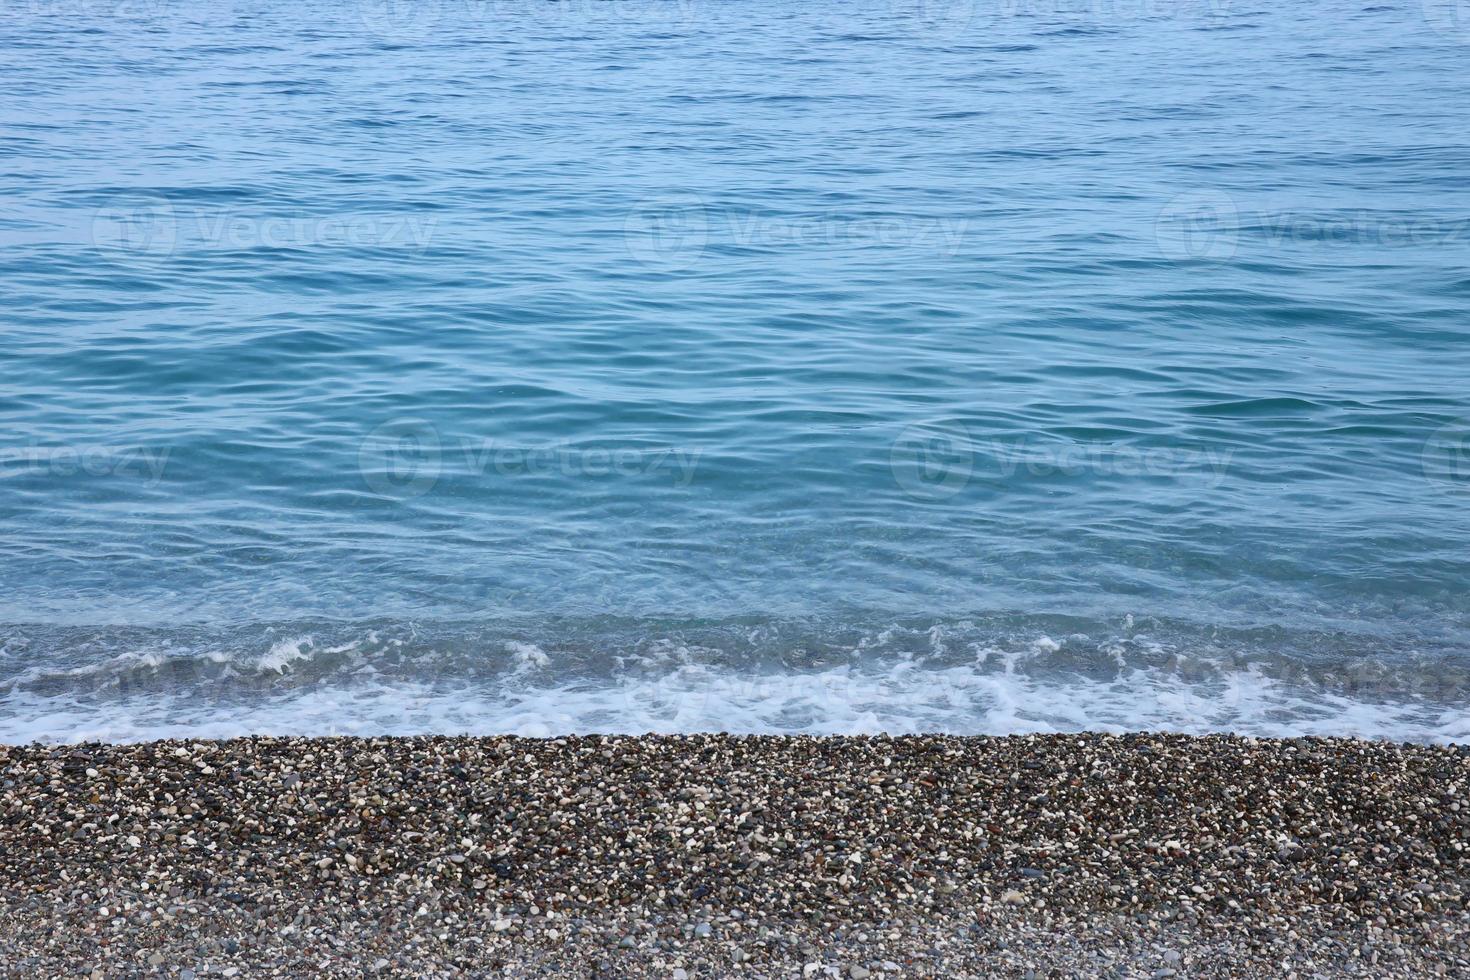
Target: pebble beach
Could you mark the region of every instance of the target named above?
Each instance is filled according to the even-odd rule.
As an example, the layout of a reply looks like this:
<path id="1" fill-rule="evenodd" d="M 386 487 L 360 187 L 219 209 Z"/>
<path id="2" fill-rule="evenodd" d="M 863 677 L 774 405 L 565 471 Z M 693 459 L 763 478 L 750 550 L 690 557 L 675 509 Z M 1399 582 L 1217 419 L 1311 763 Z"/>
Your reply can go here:
<path id="1" fill-rule="evenodd" d="M 1015 737 L 594 736 L 551 739 L 436 737 L 365 739 L 250 738 L 231 741 L 0 747 L 0 974 L 9 977 L 401 977 L 513 976 L 700 977 L 1426 977 L 1470 974 L 1470 809 L 1465 804 L 1470 748 L 1348 740 L 1083 734 Z"/>

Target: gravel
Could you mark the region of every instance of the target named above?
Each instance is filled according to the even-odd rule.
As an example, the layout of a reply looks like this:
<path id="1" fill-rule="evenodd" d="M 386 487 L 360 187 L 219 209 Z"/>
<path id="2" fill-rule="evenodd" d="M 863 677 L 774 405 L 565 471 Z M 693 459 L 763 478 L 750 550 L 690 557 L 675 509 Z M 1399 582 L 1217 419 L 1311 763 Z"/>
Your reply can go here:
<path id="1" fill-rule="evenodd" d="M 993 738 L 684 736 L 521 738 L 250 739 L 122 745 L 0 747 L 0 975 L 20 977 L 457 977 L 462 975 L 716 977 L 1413 977 L 1470 975 L 1470 748 L 1327 739 L 1081 735 Z"/>

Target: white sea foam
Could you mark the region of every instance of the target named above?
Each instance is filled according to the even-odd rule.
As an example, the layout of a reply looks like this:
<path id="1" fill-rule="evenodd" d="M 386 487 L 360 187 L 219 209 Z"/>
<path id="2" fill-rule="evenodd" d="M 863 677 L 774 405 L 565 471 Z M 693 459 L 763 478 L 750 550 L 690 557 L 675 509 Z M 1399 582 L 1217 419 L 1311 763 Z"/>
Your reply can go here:
<path id="1" fill-rule="evenodd" d="M 284 672 L 295 662 L 309 659 L 314 644 L 310 636 L 284 639 L 275 642 L 256 664 L 257 669 Z"/>
<path id="2" fill-rule="evenodd" d="M 1361 698 L 1276 679 L 1253 667 L 1214 674 L 1204 681 L 1189 681 L 1172 671 L 1149 667 L 1125 670 L 1108 679 L 1026 672 L 1026 654 L 1008 653 L 1004 669 L 995 670 L 992 650 L 978 654 L 972 663 L 936 667 L 914 659 L 853 663 L 805 671 L 737 671 L 668 645 L 606 678 L 561 680 L 544 670 L 553 658 L 537 646 L 510 648 L 517 665 L 499 681 L 471 684 L 362 675 L 280 691 L 259 700 L 220 703 L 188 694 L 151 693 L 99 704 L 14 690 L 0 702 L 0 741 L 138 740 L 161 737 L 227 737 L 249 734 L 356 735 L 438 733 L 553 735 L 578 732 L 889 733 L 946 732 L 959 734 L 1155 730 L 1194 733 L 1229 732 L 1262 736 L 1343 735 L 1435 742 L 1470 741 L 1470 711 L 1423 700 Z M 274 645 L 261 666 L 294 664 L 311 645 L 297 638 Z M 1048 640 L 1033 645 L 1031 653 L 1051 653 L 1056 645 Z"/>
<path id="3" fill-rule="evenodd" d="M 518 669 L 523 670 L 539 667 L 543 668 L 549 666 L 551 662 L 550 657 L 544 650 L 535 644 L 515 640 L 506 642 L 505 647 L 511 654 Z"/>

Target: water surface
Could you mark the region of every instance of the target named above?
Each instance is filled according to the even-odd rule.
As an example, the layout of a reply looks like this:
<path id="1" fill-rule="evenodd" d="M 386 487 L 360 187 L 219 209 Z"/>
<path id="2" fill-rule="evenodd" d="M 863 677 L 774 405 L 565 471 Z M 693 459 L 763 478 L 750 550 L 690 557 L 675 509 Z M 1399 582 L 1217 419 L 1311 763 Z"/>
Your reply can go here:
<path id="1" fill-rule="evenodd" d="M 1065 3 L 486 2 L 105 4 L 80 1 L 6 7 L 0 90 L 0 282 L 0 739 L 120 737 L 265 731 L 995 731 L 1148 728 L 1466 739 L 1470 656 L 1470 182 L 1470 37 L 1443 4 Z"/>

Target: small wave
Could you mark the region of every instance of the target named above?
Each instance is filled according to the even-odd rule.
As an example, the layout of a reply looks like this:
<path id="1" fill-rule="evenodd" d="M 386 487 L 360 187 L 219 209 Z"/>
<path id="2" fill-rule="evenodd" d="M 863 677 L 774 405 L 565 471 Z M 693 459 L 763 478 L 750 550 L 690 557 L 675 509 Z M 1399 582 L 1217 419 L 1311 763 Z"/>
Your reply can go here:
<path id="1" fill-rule="evenodd" d="M 1289 686 L 1250 669 L 1197 684 L 1155 670 L 1129 671 L 1112 681 L 1034 676 L 1011 668 L 995 672 L 963 667 L 936 671 L 901 662 L 876 671 L 849 665 L 805 674 L 743 674 L 695 663 L 666 672 L 620 677 L 609 686 L 589 683 L 515 687 L 401 681 L 311 688 L 232 711 L 175 694 L 130 698 L 99 709 L 74 698 L 11 697 L 0 725 L 0 741 L 125 741 L 172 737 L 234 737 L 255 734 L 278 735 L 513 734 L 548 737 L 572 733 L 624 733 L 714 731 L 747 734 L 845 734 L 945 732 L 955 734 L 1155 730 L 1198 734 L 1229 732 L 1259 736 L 1351 736 L 1432 742 L 1470 740 L 1470 715 L 1458 708 L 1427 703 L 1360 700 L 1330 692 Z"/>
<path id="2" fill-rule="evenodd" d="M 76 649 L 0 680 L 0 741 L 132 740 L 184 736 L 470 733 L 547 736 L 592 732 L 691 732 L 842 734 L 944 732 L 958 734 L 1151 730 L 1268 736 L 1341 735 L 1438 742 L 1470 739 L 1470 714 L 1463 707 L 1470 669 L 1452 656 L 1388 651 L 1374 658 L 1338 636 L 1336 660 L 1306 650 L 1302 637 L 1189 631 L 1151 619 L 1130 617 L 1113 624 L 1058 619 L 1001 626 L 987 621 L 897 622 L 871 627 L 767 621 L 672 625 L 626 623 L 620 631 L 605 623 L 545 636 L 505 636 L 506 627 L 389 624 L 366 629 L 316 624 L 312 631 L 262 627 L 249 637 L 199 636 L 151 641 L 78 666 Z M 45 658 L 36 643 L 7 643 L 0 651 L 0 667 Z M 89 634 L 81 648 L 94 651 L 97 637 Z"/>
<path id="3" fill-rule="evenodd" d="M 293 663 L 310 658 L 311 637 L 302 637 L 282 640 L 272 645 L 270 649 L 256 664 L 257 669 L 285 672 Z"/>

